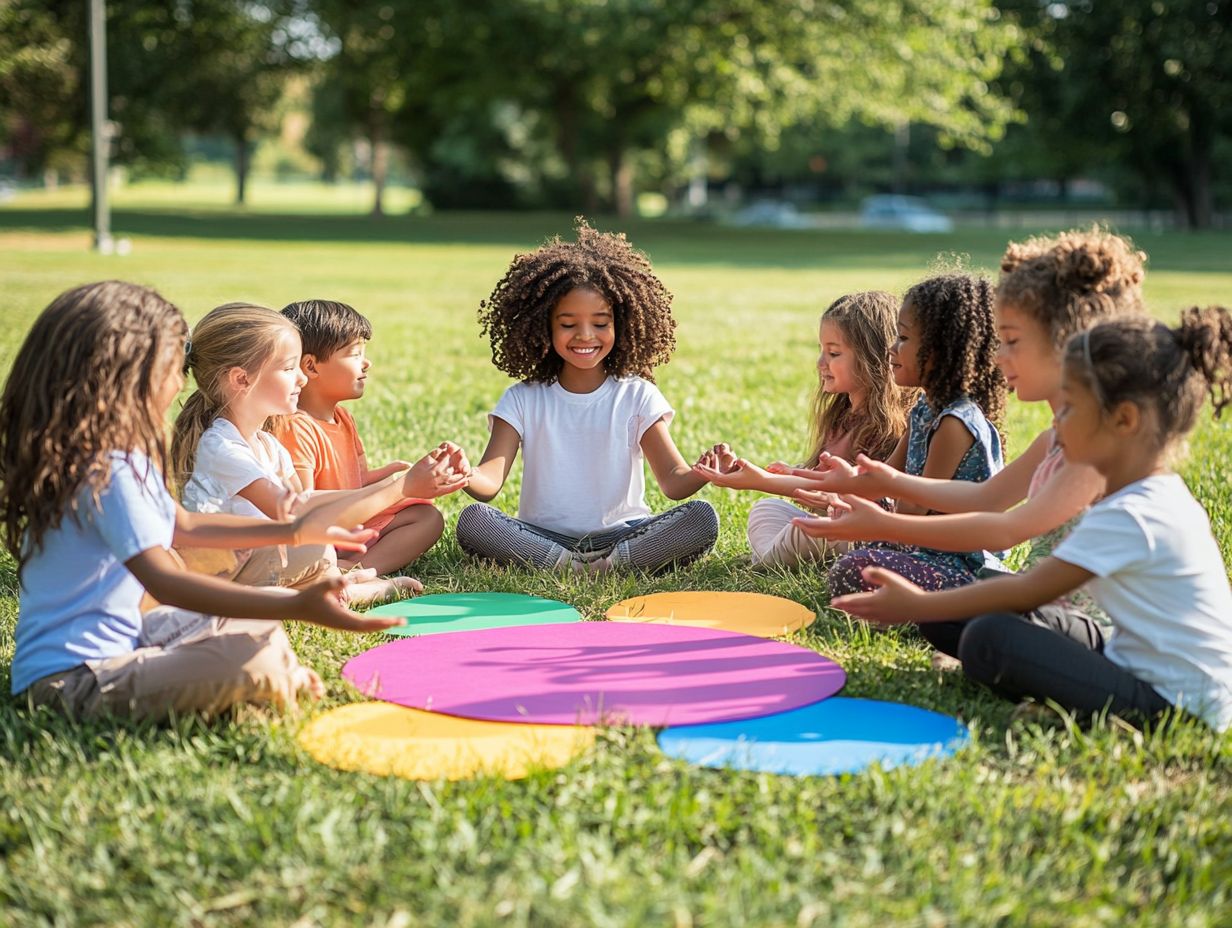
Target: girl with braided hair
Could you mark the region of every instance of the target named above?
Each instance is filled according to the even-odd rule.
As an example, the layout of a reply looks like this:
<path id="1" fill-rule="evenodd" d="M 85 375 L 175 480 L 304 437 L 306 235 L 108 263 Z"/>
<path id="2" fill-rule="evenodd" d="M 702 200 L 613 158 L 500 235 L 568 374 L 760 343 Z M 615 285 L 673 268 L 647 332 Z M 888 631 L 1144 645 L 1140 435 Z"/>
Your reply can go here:
<path id="1" fill-rule="evenodd" d="M 620 234 L 600 233 L 579 219 L 575 243 L 554 238 L 533 253 L 518 255 L 479 311 L 482 328 L 490 340 L 494 365 L 520 382 L 507 389 L 489 419 L 492 437 L 465 490 L 478 501 L 459 515 L 456 531 L 460 546 L 469 554 L 499 563 L 591 573 L 626 567 L 652 571 L 702 557 L 717 541 L 718 517 L 708 502 L 692 501 L 655 516 L 645 503 L 643 458 L 648 460 L 658 484 L 668 498 L 682 501 L 706 485 L 682 457 L 668 431 L 674 412 L 653 381 L 653 369 L 668 360 L 675 345 L 671 297 L 646 258 Z M 525 458 L 517 519 L 485 504 L 502 488 L 520 448 Z"/>
<path id="2" fill-rule="evenodd" d="M 1176 329 L 1143 315 L 1105 322 L 1072 337 L 1065 348 L 1061 402 L 1055 417 L 1056 437 L 1066 460 L 1092 466 L 1106 480 L 1106 495 L 1088 511 L 1065 540 L 1030 571 L 929 594 L 890 571 L 871 567 L 864 576 L 876 591 L 841 597 L 833 605 L 874 621 L 927 623 L 977 615 L 962 631 L 958 651 L 967 675 L 1011 699 L 1051 700 L 1065 709 L 1084 714 L 1107 711 L 1139 722 L 1176 708 L 1200 717 L 1219 732 L 1232 726 L 1232 601 L 1226 567 L 1206 513 L 1169 465 L 1178 445 L 1195 424 L 1208 392 L 1217 418 L 1232 399 L 1232 314 L 1222 307 L 1186 309 Z M 1087 643 L 1031 620 L 1028 613 L 1085 585 L 1113 621 L 1112 633 Z"/>
<path id="3" fill-rule="evenodd" d="M 1104 494 L 1104 479 L 1092 466 L 1064 459 L 1052 427 L 1041 433 L 1020 456 L 984 483 L 926 479 L 890 470 L 874 460 L 859 459 L 855 476 L 832 468 L 821 480 L 829 490 L 843 493 L 850 510 L 840 520 L 811 522 L 805 530 L 848 541 L 881 540 L 958 552 L 977 544 L 994 551 L 1028 542 L 1027 568 L 1048 556 L 1076 524 L 1084 511 Z M 994 306 L 1000 340 L 996 362 L 1021 401 L 1047 402 L 1054 413 L 1061 405 L 1061 379 L 1066 341 L 1073 335 L 1109 318 L 1142 312 L 1143 255 L 1126 239 L 1095 227 L 1010 244 L 1003 257 Z M 1098 641 L 1110 620 L 1089 596 L 1081 590 L 1060 602 L 1032 611 L 1031 620 L 1070 635 L 1088 644 Z M 919 631 L 942 653 L 956 658 L 963 621 L 923 624 Z M 892 497 L 941 514 L 925 518 L 900 512 L 888 513 L 864 500 Z"/>

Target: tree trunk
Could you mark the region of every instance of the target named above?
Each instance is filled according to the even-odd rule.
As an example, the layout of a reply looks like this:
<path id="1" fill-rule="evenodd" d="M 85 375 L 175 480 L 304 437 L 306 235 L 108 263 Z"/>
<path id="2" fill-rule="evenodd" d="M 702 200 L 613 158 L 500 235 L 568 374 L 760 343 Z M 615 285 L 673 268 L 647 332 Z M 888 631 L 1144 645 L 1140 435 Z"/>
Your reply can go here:
<path id="1" fill-rule="evenodd" d="M 249 166 L 249 144 L 246 133 L 240 133 L 234 137 L 235 149 L 234 167 L 236 178 L 236 194 L 235 201 L 236 205 L 244 205 L 246 201 L 246 191 Z"/>
<path id="2" fill-rule="evenodd" d="M 383 140 L 379 119 L 373 118 L 369 121 L 370 163 L 371 172 L 374 185 L 374 198 L 370 215 L 375 218 L 384 216 L 383 203 L 383 196 L 387 181 L 388 153 L 386 144 Z"/>
<path id="3" fill-rule="evenodd" d="M 611 183 L 612 205 L 617 215 L 623 219 L 632 217 L 634 210 L 633 170 L 623 145 L 617 143 L 610 148 L 608 157 Z"/>

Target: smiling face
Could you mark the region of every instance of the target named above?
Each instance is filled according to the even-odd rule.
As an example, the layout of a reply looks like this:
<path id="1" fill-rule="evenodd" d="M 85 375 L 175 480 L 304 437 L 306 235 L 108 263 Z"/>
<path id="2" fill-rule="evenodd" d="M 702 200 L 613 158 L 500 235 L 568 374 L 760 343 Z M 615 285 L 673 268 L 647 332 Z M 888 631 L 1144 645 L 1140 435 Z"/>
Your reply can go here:
<path id="1" fill-rule="evenodd" d="M 847 394 L 852 396 L 854 404 L 856 398 L 862 396 L 864 391 L 856 370 L 855 352 L 845 337 L 841 325 L 823 318 L 820 325 L 819 338 L 820 351 L 817 365 L 822 391 L 832 394 Z"/>
<path id="2" fill-rule="evenodd" d="M 611 307 L 601 294 L 589 289 L 575 288 L 559 300 L 551 315 L 551 333 L 553 349 L 565 363 L 562 379 L 573 369 L 574 374 L 601 371 L 604 359 L 610 354 L 615 342 L 614 319 Z"/>
<path id="3" fill-rule="evenodd" d="M 1063 350 L 1056 347 L 1049 332 L 1040 321 L 1010 303 L 998 303 L 995 309 L 1000 343 L 996 355 L 996 360 L 1010 389 L 1016 392 L 1019 399 L 1026 402 L 1050 401 L 1055 405 L 1060 402 Z"/>
<path id="4" fill-rule="evenodd" d="M 263 416 L 288 415 L 296 412 L 300 390 L 307 380 L 300 366 L 300 340 L 298 334 L 288 330 L 279 339 L 275 351 L 262 367 L 243 401 L 254 413 Z"/>
<path id="5" fill-rule="evenodd" d="M 922 385 L 918 366 L 919 344 L 919 333 L 914 311 L 909 303 L 904 303 L 899 312 L 897 326 L 898 338 L 890 347 L 892 373 L 896 384 L 903 387 L 914 387 Z"/>
<path id="6" fill-rule="evenodd" d="M 335 351 L 323 362 L 305 354 L 303 366 L 317 394 L 327 401 L 338 402 L 362 397 L 366 384 L 367 373 L 372 364 L 366 356 L 366 339 L 358 338 Z"/>

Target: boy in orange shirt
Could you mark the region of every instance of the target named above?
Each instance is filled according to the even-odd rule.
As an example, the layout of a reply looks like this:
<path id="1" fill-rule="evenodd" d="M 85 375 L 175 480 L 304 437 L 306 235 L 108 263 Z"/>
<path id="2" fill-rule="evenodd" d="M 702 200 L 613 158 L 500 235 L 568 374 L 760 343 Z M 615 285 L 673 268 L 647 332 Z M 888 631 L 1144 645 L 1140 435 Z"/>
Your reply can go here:
<path id="1" fill-rule="evenodd" d="M 349 305 L 328 300 L 309 300 L 289 304 L 281 312 L 299 328 L 302 340 L 301 369 L 308 379 L 299 396 L 297 413 L 274 422 L 273 432 L 290 453 L 297 475 L 306 490 L 349 490 L 366 486 L 410 466 L 399 460 L 369 471 L 364 448 L 352 416 L 339 403 L 362 397 L 370 364 L 364 353 L 372 332 L 370 322 Z M 365 523 L 381 533 L 358 561 L 382 575 L 398 571 L 416 560 L 440 538 L 444 525 L 442 514 L 428 500 L 405 500 Z M 345 569 L 358 563 L 340 556 L 338 565 Z"/>

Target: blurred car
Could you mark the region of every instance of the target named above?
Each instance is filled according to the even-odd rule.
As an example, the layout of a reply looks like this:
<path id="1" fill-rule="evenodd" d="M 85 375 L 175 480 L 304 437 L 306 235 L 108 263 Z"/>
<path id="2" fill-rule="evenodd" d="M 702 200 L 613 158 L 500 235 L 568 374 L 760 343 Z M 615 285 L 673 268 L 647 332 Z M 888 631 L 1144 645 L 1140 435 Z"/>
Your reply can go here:
<path id="1" fill-rule="evenodd" d="M 949 217 L 931 207 L 921 198 L 898 195 L 880 195 L 866 198 L 861 204 L 860 221 L 861 228 L 903 230 L 920 233 L 945 233 L 953 231 L 954 225 Z"/>
<path id="2" fill-rule="evenodd" d="M 803 229 L 812 227 L 810 220 L 799 212 L 793 203 L 773 200 L 759 200 L 739 210 L 727 217 L 727 224 L 742 227 L 766 227 L 786 229 Z"/>

